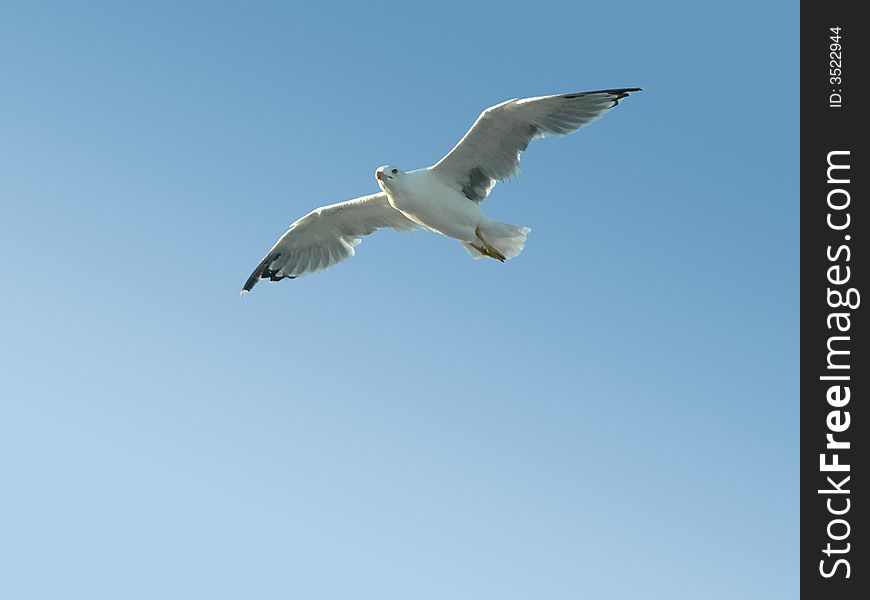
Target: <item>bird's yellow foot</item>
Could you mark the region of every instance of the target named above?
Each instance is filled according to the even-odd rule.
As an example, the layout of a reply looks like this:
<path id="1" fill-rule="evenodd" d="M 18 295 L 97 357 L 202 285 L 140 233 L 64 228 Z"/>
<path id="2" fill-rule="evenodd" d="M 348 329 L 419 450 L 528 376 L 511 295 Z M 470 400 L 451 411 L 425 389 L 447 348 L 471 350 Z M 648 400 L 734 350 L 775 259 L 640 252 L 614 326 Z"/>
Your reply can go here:
<path id="1" fill-rule="evenodd" d="M 471 244 L 477 251 L 484 255 L 503 262 L 507 259 L 503 254 L 489 244 L 482 236 L 479 227 L 477 227 L 475 232 L 478 239 L 481 242 L 482 246 Z"/>

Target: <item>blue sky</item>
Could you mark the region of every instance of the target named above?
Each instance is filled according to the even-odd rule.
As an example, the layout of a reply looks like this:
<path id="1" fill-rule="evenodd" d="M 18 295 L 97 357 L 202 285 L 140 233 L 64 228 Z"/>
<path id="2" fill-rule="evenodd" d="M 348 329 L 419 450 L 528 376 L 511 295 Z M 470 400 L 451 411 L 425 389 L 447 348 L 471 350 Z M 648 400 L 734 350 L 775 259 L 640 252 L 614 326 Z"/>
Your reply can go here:
<path id="1" fill-rule="evenodd" d="M 293 7 L 286 3 L 6 3 L 0 6 L 0 223 L 2 399 L 0 403 L 0 596 L 7 598 L 286 598 L 331 599 L 794 598 L 798 589 L 798 6 L 794 3 L 436 3 L 317 4 Z M 241 302 L 237 290 L 287 224 L 316 206 L 376 191 L 373 169 L 388 162 L 409 170 L 431 164 L 449 150 L 483 108 L 509 98 L 621 86 L 648 88 L 579 134 L 532 144 L 518 181 L 498 186 L 484 208 L 492 218 L 533 228 L 525 252 L 513 262 L 471 261 L 459 244 L 434 235 L 381 232 L 365 239 L 355 258 L 322 275 L 258 287 Z"/>

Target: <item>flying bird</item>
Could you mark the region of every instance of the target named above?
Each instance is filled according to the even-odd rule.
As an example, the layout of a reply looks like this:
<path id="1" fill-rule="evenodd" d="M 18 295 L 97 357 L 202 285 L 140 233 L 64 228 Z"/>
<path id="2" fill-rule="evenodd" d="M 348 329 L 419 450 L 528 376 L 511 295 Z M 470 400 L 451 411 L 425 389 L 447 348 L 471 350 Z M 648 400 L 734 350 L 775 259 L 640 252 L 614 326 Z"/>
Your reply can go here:
<path id="1" fill-rule="evenodd" d="M 517 173 L 521 154 L 532 140 L 549 135 L 566 135 L 599 118 L 638 88 L 624 88 L 509 100 L 486 109 L 451 151 L 433 166 L 406 172 L 392 165 L 380 166 L 374 174 L 381 192 L 318 208 L 293 223 L 269 251 L 242 287 L 242 295 L 250 291 L 261 278 L 273 281 L 292 279 L 326 269 L 354 255 L 361 238 L 379 229 L 389 227 L 403 232 L 421 228 L 458 240 L 474 259 L 489 257 L 503 262 L 520 254 L 531 229 L 493 221 L 484 214 L 481 205 L 497 183 Z"/>

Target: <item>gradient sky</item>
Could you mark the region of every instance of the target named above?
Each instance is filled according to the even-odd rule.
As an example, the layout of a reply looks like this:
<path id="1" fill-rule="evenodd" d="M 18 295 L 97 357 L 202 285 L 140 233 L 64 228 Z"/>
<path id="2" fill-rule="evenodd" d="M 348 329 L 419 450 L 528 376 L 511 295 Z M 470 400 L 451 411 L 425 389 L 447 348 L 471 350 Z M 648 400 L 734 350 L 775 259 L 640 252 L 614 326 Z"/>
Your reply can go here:
<path id="1" fill-rule="evenodd" d="M 0 597 L 11 599 L 218 599 L 261 598 L 415 600 L 795 598 L 798 591 L 798 5 L 792 2 L 476 3 L 463 2 L 355 4 L 264 2 L 0 3 L 0 249 L 3 289 L 0 299 Z M 492 218 L 533 228 L 524 254 L 509 263 L 470 260 L 458 243 L 430 234 L 378 233 L 365 239 L 354 259 L 316 276 L 258 287 L 241 302 L 237 291 L 287 224 L 317 206 L 376 191 L 374 169 L 388 162 L 408 170 L 432 164 L 451 148 L 483 108 L 509 98 L 625 86 L 648 88 L 577 135 L 535 142 L 525 154 L 519 181 L 497 186 L 484 208 Z"/>

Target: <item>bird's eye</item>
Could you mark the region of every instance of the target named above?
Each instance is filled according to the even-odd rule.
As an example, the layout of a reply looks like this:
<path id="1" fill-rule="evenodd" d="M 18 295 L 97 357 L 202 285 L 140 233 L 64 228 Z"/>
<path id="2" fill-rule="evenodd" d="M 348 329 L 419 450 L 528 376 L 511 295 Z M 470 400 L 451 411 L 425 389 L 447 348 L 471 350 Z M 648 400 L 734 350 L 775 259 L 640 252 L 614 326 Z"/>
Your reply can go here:
<path id="1" fill-rule="evenodd" d="M 398 169 L 392 169 L 392 174 L 396 174 L 398 173 Z"/>

